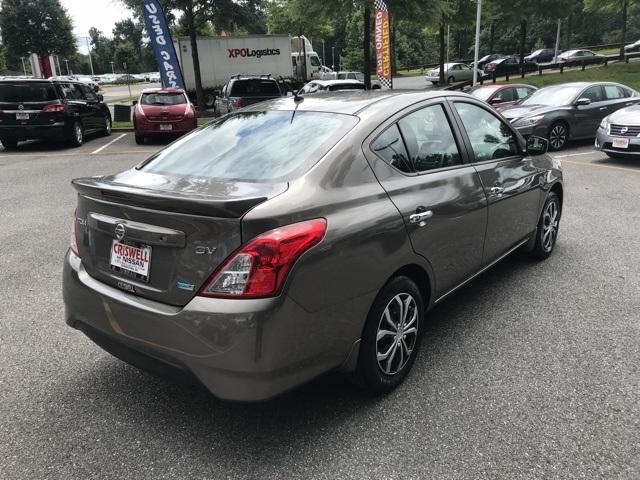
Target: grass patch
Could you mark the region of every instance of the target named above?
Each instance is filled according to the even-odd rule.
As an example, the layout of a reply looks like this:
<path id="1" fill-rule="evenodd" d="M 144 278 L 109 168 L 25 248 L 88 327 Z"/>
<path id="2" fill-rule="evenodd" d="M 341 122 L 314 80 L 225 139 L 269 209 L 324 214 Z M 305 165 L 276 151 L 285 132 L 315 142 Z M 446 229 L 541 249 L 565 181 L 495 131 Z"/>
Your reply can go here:
<path id="1" fill-rule="evenodd" d="M 401 77 L 406 76 L 413 76 L 420 75 L 425 71 L 421 68 L 413 68 L 415 69 L 411 69 L 399 70 L 397 72 L 397 76 Z"/>
<path id="2" fill-rule="evenodd" d="M 113 121 L 112 124 L 112 128 L 117 129 L 131 129 L 134 127 L 133 126 L 132 122 Z M 214 120 L 214 118 L 198 118 L 197 121 L 198 126 L 204 125 L 212 120 Z"/>
<path id="3" fill-rule="evenodd" d="M 107 100 L 105 103 L 110 104 L 120 103 L 131 104 L 132 101 L 138 99 L 138 96 L 127 96 L 129 97 L 124 97 L 120 98 L 112 99 Z"/>
<path id="4" fill-rule="evenodd" d="M 620 63 L 611 63 L 606 67 L 602 66 L 587 68 L 584 72 L 579 69 L 568 71 L 562 74 L 558 72 L 550 73 L 543 73 L 543 75 L 531 74 L 522 79 L 519 76 L 511 78 L 509 83 L 524 83 L 533 85 L 539 87 L 569 82 L 584 81 L 592 82 L 601 81 L 612 81 L 626 85 L 636 90 L 640 91 L 640 62 L 632 62 L 628 64 Z M 491 82 L 484 82 L 488 84 Z"/>

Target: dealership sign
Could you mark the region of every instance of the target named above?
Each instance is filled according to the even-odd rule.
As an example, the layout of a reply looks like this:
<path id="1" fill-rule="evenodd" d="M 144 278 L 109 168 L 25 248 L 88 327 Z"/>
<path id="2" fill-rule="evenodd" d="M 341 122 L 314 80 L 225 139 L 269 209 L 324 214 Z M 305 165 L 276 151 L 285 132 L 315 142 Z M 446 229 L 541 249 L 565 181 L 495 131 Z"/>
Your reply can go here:
<path id="1" fill-rule="evenodd" d="M 389 12 L 386 3 L 382 0 L 375 0 L 374 6 L 375 24 L 374 36 L 375 42 L 377 65 L 376 71 L 378 79 L 381 85 L 390 88 L 393 86 L 393 82 L 391 64 L 391 48 L 390 29 Z"/>
<path id="2" fill-rule="evenodd" d="M 177 56 L 166 20 L 160 3 L 156 0 L 142 0 L 143 14 L 147 32 L 151 42 L 159 69 L 163 87 L 184 88 L 185 86 Z"/>

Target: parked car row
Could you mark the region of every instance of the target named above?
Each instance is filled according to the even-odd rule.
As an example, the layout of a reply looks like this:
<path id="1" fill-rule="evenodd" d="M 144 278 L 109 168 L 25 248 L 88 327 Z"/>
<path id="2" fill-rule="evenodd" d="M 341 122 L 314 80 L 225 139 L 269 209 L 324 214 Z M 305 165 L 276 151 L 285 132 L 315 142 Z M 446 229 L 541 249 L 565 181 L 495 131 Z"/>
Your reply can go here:
<path id="1" fill-rule="evenodd" d="M 597 137 L 596 147 L 611 156 L 640 154 L 640 93 L 626 86 L 611 82 L 575 82 L 550 86 L 537 90 L 534 86 L 519 84 L 496 84 L 479 86 L 469 91 L 472 95 L 497 108 L 524 137 L 537 136 L 548 139 L 551 150 L 560 150 L 571 140 L 585 139 Z"/>

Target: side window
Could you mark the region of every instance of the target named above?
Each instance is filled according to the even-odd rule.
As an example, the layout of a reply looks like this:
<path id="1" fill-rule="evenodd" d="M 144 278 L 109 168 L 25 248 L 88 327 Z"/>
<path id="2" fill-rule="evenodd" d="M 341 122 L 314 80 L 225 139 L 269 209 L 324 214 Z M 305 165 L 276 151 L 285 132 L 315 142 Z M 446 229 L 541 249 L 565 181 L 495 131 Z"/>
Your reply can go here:
<path id="1" fill-rule="evenodd" d="M 627 89 L 622 87 L 618 87 L 621 93 L 622 97 L 627 98 L 632 96 L 632 92 L 631 91 Z"/>
<path id="2" fill-rule="evenodd" d="M 497 94 L 497 98 L 499 98 L 501 102 L 509 102 L 514 100 L 514 89 L 512 88 L 504 88 Z"/>
<path id="3" fill-rule="evenodd" d="M 454 64 L 451 68 L 452 71 L 457 71 L 461 69 L 460 65 L 456 64 L 455 66 Z"/>
<path id="4" fill-rule="evenodd" d="M 404 144 L 399 132 L 397 124 L 394 124 L 383 132 L 371 145 L 373 152 L 387 163 L 402 172 L 408 173 L 412 173 L 412 169 L 410 165 Z"/>
<path id="5" fill-rule="evenodd" d="M 457 102 L 454 105 L 462 121 L 472 146 L 476 161 L 484 161 L 503 158 L 518 155 L 519 151 L 517 139 L 509 127 L 501 120 L 485 109 L 472 104 Z"/>
<path id="6" fill-rule="evenodd" d="M 527 97 L 532 94 L 534 90 L 530 88 L 524 87 L 518 87 L 514 90 L 516 90 L 516 96 L 518 100 L 523 99 Z"/>
<path id="7" fill-rule="evenodd" d="M 605 85 L 604 87 L 606 99 L 609 100 L 613 100 L 617 99 L 624 98 L 624 95 L 622 89 L 614 85 Z"/>
<path id="8" fill-rule="evenodd" d="M 98 101 L 98 98 L 94 91 L 87 85 L 80 85 L 80 88 L 83 94 L 85 99 L 89 101 L 96 102 Z"/>
<path id="9" fill-rule="evenodd" d="M 398 123 L 401 132 L 406 144 L 411 164 L 417 172 L 424 172 L 430 170 L 458 165 L 462 164 L 462 160 L 452 131 L 442 105 L 433 105 L 414 112 L 401 119 Z"/>
<path id="10" fill-rule="evenodd" d="M 310 58 L 310 62 L 313 67 L 318 67 L 321 65 L 319 60 L 318 57 L 314 56 L 311 56 Z"/>
<path id="11" fill-rule="evenodd" d="M 602 89 L 600 86 L 593 86 L 584 91 L 580 98 L 586 98 L 590 99 L 592 103 L 599 102 L 604 100 Z"/>
<path id="12" fill-rule="evenodd" d="M 84 96 L 81 90 L 80 89 L 79 85 L 75 84 L 70 84 L 70 93 L 71 97 L 69 97 L 70 99 L 79 100 L 85 100 Z"/>

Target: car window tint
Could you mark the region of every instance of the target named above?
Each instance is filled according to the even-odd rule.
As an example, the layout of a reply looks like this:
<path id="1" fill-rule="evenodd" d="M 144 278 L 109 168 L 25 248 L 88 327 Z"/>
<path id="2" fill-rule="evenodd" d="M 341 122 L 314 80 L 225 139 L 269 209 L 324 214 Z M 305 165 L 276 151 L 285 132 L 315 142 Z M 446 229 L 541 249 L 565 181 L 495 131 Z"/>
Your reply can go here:
<path id="1" fill-rule="evenodd" d="M 433 105 L 414 112 L 401 119 L 398 123 L 408 151 L 411 164 L 417 172 L 423 172 L 434 169 L 458 165 L 462 163 L 461 157 L 453 134 L 442 105 Z"/>
<path id="2" fill-rule="evenodd" d="M 140 100 L 141 104 L 166 106 L 184 104 L 187 102 L 185 95 L 182 93 L 166 93 L 157 92 L 153 93 L 143 93 Z"/>
<path id="3" fill-rule="evenodd" d="M 509 102 L 514 100 L 514 89 L 512 88 L 504 88 L 499 92 L 497 93 L 496 98 L 500 98 L 500 101 L 505 102 Z"/>
<path id="4" fill-rule="evenodd" d="M 60 84 L 61 88 L 65 97 L 66 98 L 72 100 L 84 100 L 82 93 L 77 85 L 73 84 Z"/>
<path id="5" fill-rule="evenodd" d="M 201 178 L 255 182 L 289 181 L 304 173 L 327 153 L 358 121 L 357 117 L 341 114 L 304 111 L 264 111 L 251 111 L 228 115 L 208 124 L 168 146 L 139 168 L 144 171 L 190 178 Z"/>
<path id="6" fill-rule="evenodd" d="M 267 80 L 249 79 L 247 80 L 239 80 L 233 83 L 229 96 L 234 97 L 244 97 L 268 95 L 269 96 L 277 96 L 281 94 L 277 83 L 272 80 Z"/>
<path id="7" fill-rule="evenodd" d="M 528 97 L 534 90 L 530 88 L 524 87 L 518 87 L 514 90 L 516 90 L 516 99 L 522 99 Z"/>
<path id="8" fill-rule="evenodd" d="M 0 83 L 0 103 L 16 103 L 43 102 L 52 101 L 57 99 L 57 94 L 52 83 L 38 82 L 25 82 L 23 83 Z"/>
<path id="9" fill-rule="evenodd" d="M 604 88 L 606 98 L 609 100 L 619 99 L 624 97 L 623 91 L 618 86 L 612 85 L 605 85 Z"/>
<path id="10" fill-rule="evenodd" d="M 80 85 L 80 88 L 84 96 L 84 98 L 88 100 L 93 102 L 98 101 L 98 98 L 94 91 L 87 85 Z"/>
<path id="11" fill-rule="evenodd" d="M 399 131 L 397 124 L 394 124 L 385 130 L 371 145 L 371 149 L 374 153 L 388 164 L 405 173 L 412 173 L 413 171 L 409 161 L 405 146 Z"/>
<path id="12" fill-rule="evenodd" d="M 581 98 L 587 98 L 592 102 L 599 102 L 604 100 L 603 95 L 602 88 L 599 86 L 594 86 L 585 90 L 581 96 Z"/>
<path id="13" fill-rule="evenodd" d="M 519 153 L 518 144 L 515 135 L 507 125 L 497 117 L 488 111 L 475 105 L 467 103 L 456 102 L 454 105 L 462 121 L 472 146 L 476 161 L 484 161 L 517 155 Z"/>

